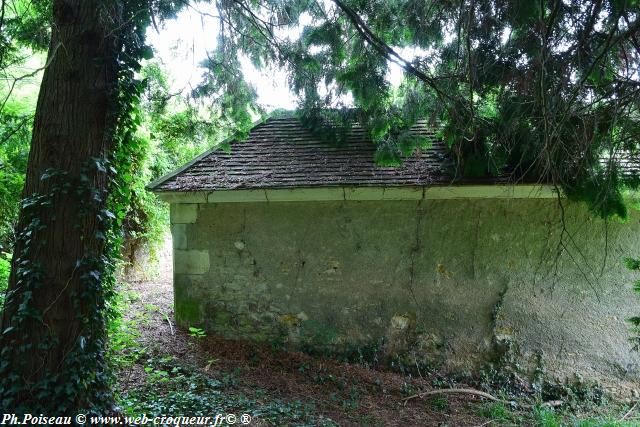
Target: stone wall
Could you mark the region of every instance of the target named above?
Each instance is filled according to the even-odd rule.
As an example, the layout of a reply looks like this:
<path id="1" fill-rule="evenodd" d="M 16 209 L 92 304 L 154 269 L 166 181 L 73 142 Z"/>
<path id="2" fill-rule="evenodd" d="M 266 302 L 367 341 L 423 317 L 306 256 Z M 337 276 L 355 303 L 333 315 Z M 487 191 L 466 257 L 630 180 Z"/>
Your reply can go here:
<path id="1" fill-rule="evenodd" d="M 458 372 L 471 372 L 501 351 L 512 351 L 521 365 L 532 367 L 542 360 L 548 372 L 562 379 L 577 372 L 588 378 L 611 381 L 640 379 L 640 365 L 637 353 L 631 352 L 627 318 L 640 313 L 640 299 L 632 292 L 633 275 L 624 268 L 622 257 L 640 254 L 640 216 L 635 213 L 627 224 L 591 218 L 584 206 L 566 203 L 564 232 L 556 199 L 460 199 L 456 200 L 172 204 L 171 213 L 174 253 L 175 316 L 180 325 L 198 326 L 230 336 L 262 340 L 283 340 L 293 345 L 338 351 L 351 348 L 378 346 L 383 354 L 407 353 L 441 369 Z"/>

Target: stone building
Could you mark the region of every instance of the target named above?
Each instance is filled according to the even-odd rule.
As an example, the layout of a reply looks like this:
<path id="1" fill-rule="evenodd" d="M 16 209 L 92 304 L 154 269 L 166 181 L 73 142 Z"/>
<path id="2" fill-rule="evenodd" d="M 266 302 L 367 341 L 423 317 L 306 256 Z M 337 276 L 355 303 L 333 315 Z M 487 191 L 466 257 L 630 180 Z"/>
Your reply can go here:
<path id="1" fill-rule="evenodd" d="M 339 147 L 321 143 L 294 118 L 270 119 L 254 128 L 246 141 L 232 142 L 230 153 L 213 149 L 149 186 L 160 198 L 170 204 L 174 254 L 175 317 L 179 325 L 200 327 L 231 337 L 283 342 L 289 345 L 337 353 L 367 348 L 382 356 L 406 357 L 447 371 L 471 373 L 493 359 L 514 360 L 528 372 L 543 364 L 548 373 L 560 379 L 576 374 L 610 383 L 634 381 L 640 378 L 640 363 L 629 342 L 629 326 L 625 319 L 640 314 L 640 301 L 632 290 L 633 275 L 623 266 L 622 257 L 640 254 L 640 216 L 634 211 L 626 224 L 592 218 L 585 206 L 562 199 L 549 187 L 537 185 L 510 185 L 499 181 L 454 181 L 443 168 L 448 152 L 438 143 L 406 160 L 401 167 L 378 167 L 374 162 L 374 147 L 360 128 L 353 128 L 346 144 Z M 431 137 L 426 125 L 416 127 L 413 131 Z M 564 229 L 559 202 L 564 208 Z"/>

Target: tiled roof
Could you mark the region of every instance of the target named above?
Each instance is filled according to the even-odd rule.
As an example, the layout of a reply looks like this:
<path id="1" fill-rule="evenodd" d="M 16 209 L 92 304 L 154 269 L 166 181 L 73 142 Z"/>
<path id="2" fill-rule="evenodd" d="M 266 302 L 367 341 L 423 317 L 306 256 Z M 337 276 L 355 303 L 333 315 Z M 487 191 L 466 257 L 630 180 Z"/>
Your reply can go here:
<path id="1" fill-rule="evenodd" d="M 345 144 L 336 146 L 321 142 L 295 118 L 269 119 L 253 128 L 246 140 L 233 142 L 229 153 L 219 149 L 215 149 L 200 156 L 184 167 L 149 185 L 152 190 L 158 192 L 178 192 L 247 189 L 348 186 L 422 186 L 452 181 L 442 166 L 447 159 L 447 150 L 442 142 L 436 140 L 433 129 L 425 122 L 419 123 L 411 129 L 412 133 L 429 138 L 432 142 L 431 148 L 424 150 L 405 160 L 401 167 L 383 167 L 376 164 L 374 158 L 376 147 L 361 127 L 352 127 Z"/>
<path id="2" fill-rule="evenodd" d="M 297 118 L 271 118 L 253 128 L 245 140 L 232 142 L 230 152 L 215 148 L 203 154 L 181 168 L 151 183 L 148 188 L 155 192 L 188 192 L 245 189 L 274 189 L 328 187 L 391 187 L 445 185 L 455 182 L 459 184 L 493 184 L 510 182 L 514 178 L 507 175 L 491 178 L 456 179 L 447 171 L 446 164 L 451 164 L 449 151 L 442 142 L 436 139 L 434 129 L 426 122 L 420 122 L 411 129 L 412 133 L 427 137 L 431 142 L 431 148 L 417 152 L 397 167 L 383 167 L 374 162 L 376 147 L 363 128 L 356 126 L 352 128 L 345 144 L 337 146 L 322 142 L 300 123 Z M 638 159 L 621 161 L 623 168 L 627 174 L 638 175 Z"/>

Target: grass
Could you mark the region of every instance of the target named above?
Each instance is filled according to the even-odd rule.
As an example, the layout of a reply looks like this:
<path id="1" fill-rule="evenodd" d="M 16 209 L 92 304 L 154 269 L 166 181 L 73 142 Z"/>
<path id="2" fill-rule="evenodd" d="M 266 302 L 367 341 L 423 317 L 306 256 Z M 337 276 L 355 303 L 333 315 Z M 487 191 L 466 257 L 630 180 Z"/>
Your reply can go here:
<path id="1" fill-rule="evenodd" d="M 503 403 L 491 403 L 480 406 L 478 414 L 492 421 L 491 426 L 519 426 L 524 425 L 540 427 L 639 427 L 640 422 L 633 420 L 621 420 L 612 414 L 625 413 L 631 407 L 619 406 L 610 406 L 592 407 L 590 412 L 604 412 L 604 415 L 589 415 L 585 418 L 567 409 L 556 410 L 544 407 L 536 407 L 526 410 L 516 410 Z"/>
<path id="2" fill-rule="evenodd" d="M 446 395 L 438 395 L 431 397 L 431 398 L 428 402 L 429 405 L 433 408 L 440 411 L 444 411 L 449 409 L 449 403 L 448 399 Z"/>

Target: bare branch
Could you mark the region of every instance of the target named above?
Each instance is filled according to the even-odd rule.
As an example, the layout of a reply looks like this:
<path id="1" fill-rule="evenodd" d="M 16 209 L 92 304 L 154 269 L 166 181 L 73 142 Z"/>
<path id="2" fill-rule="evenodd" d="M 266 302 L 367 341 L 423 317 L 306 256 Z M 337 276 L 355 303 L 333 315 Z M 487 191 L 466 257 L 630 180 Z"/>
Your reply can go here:
<path id="1" fill-rule="evenodd" d="M 46 63 L 43 67 L 37 69 L 25 75 L 14 78 L 13 81 L 5 98 L 0 105 L 0 112 L 3 111 L 6 104 L 10 98 L 17 83 L 22 80 L 32 77 L 49 67 L 55 57 L 57 52 L 59 48 L 62 44 L 58 43 L 51 52 L 48 59 Z"/>

